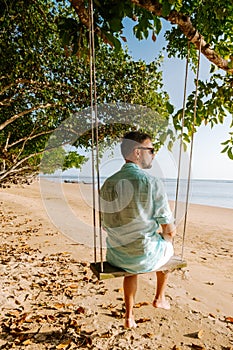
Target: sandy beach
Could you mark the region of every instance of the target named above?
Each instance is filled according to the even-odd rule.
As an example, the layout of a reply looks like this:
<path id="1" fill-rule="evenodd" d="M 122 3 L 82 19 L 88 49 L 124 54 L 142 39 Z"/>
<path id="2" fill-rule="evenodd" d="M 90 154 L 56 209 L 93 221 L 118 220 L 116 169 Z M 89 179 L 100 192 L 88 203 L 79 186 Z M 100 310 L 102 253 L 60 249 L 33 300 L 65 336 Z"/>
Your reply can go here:
<path id="1" fill-rule="evenodd" d="M 167 292 L 167 297 L 171 304 L 171 311 L 156 309 L 151 305 L 154 294 L 155 275 L 151 274 L 140 275 L 138 292 L 136 297 L 135 314 L 138 327 L 134 330 L 123 329 L 124 315 L 124 306 L 122 284 L 122 278 L 99 281 L 91 273 L 89 265 L 93 260 L 93 236 L 91 198 L 91 186 L 83 184 L 57 184 L 45 181 L 42 186 L 39 182 L 23 186 L 16 185 L 0 189 L 1 217 L 1 257 L 0 330 L 0 349 L 88 349 L 191 349 L 233 350 L 233 281 L 232 277 L 233 257 L 233 214 L 231 209 L 194 205 L 189 205 L 188 220 L 185 238 L 184 257 L 188 265 L 183 270 L 173 272 L 170 276 Z M 174 249 L 177 255 L 181 254 L 182 236 L 182 221 L 180 223 Z"/>

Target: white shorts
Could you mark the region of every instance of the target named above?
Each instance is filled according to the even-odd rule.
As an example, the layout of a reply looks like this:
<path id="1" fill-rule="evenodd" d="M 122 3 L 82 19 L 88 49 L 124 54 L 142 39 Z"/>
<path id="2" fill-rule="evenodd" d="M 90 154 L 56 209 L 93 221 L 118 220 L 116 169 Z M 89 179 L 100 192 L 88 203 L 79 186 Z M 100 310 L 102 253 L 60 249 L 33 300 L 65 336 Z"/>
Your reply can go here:
<path id="1" fill-rule="evenodd" d="M 154 270 L 160 269 L 159 268 L 167 263 L 174 254 L 174 250 L 173 245 L 171 242 L 167 241 L 166 242 L 166 247 L 164 253 L 164 254 L 161 258 L 156 264 L 154 268 Z"/>

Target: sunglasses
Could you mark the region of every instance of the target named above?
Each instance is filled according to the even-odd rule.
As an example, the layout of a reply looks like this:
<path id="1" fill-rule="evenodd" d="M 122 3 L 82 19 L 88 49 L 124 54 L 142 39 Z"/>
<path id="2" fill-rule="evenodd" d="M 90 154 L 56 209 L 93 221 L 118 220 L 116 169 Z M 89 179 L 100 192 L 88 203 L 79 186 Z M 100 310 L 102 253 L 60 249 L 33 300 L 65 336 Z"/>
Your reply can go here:
<path id="1" fill-rule="evenodd" d="M 154 148 L 150 147 L 137 147 L 138 149 L 149 150 L 151 154 L 154 154 L 155 150 Z"/>

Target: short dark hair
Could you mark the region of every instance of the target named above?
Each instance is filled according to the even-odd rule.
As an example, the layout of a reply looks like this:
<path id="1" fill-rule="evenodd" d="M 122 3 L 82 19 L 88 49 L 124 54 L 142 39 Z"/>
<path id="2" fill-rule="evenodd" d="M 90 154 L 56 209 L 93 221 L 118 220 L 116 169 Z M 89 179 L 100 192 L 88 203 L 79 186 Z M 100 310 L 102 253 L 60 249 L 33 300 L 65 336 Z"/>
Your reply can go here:
<path id="1" fill-rule="evenodd" d="M 137 144 L 139 144 L 143 143 L 146 139 L 150 139 L 151 141 L 151 136 L 148 134 L 143 132 L 137 131 L 133 131 L 126 134 L 125 134 L 122 140 L 121 147 L 121 152 L 125 160 L 129 154 L 133 152 L 133 150 Z"/>

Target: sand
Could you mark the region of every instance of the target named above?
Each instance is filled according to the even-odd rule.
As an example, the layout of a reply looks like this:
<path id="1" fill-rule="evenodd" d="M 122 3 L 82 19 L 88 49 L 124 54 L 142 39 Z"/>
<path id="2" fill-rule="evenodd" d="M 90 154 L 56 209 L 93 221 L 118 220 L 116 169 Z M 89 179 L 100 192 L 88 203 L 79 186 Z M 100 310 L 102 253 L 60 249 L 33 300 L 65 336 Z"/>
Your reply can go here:
<path id="1" fill-rule="evenodd" d="M 154 274 L 140 275 L 138 292 L 136 296 L 135 316 L 138 326 L 136 330 L 127 330 L 123 329 L 124 315 L 124 306 L 122 284 L 122 278 L 99 281 L 92 275 L 88 264 L 93 261 L 93 237 L 91 200 L 92 196 L 91 186 L 83 184 L 57 184 L 45 181 L 41 187 L 38 182 L 31 185 L 16 186 L 0 189 L 1 217 L 1 286 L 0 303 L 1 307 L 0 326 L 0 349 L 99 349 L 233 349 L 233 282 L 232 277 L 233 255 L 233 219 L 232 210 L 198 205 L 189 205 L 188 220 L 185 237 L 184 257 L 188 264 L 187 268 L 171 273 L 166 295 L 171 304 L 171 311 L 154 309 L 151 304 L 153 299 L 155 279 Z M 178 233 L 175 243 L 176 255 L 181 254 L 182 232 L 182 220 L 178 228 Z"/>

